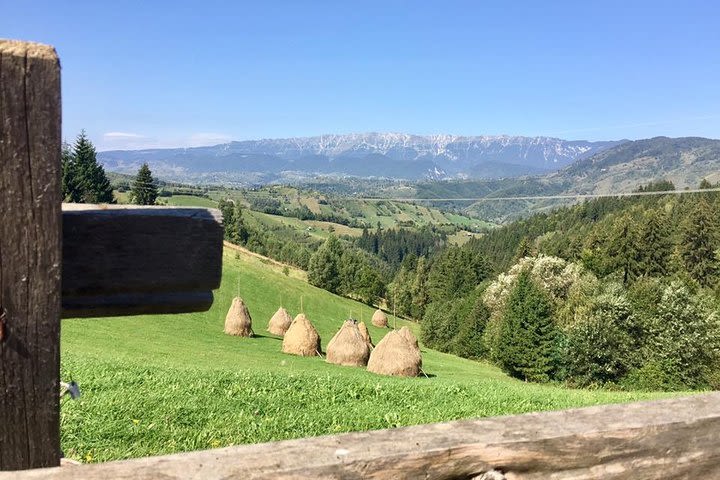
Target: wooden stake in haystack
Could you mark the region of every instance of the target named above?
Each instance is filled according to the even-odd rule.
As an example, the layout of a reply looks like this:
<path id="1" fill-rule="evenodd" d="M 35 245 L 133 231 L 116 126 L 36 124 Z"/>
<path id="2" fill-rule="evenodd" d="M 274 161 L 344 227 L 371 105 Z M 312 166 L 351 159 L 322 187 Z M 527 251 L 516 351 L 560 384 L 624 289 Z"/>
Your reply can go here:
<path id="1" fill-rule="evenodd" d="M 363 366 L 367 365 L 370 353 L 370 346 L 363 336 L 355 320 L 350 319 L 345 321 L 340 329 L 330 341 L 327 346 L 327 362 L 340 365 L 349 366 Z"/>
<path id="2" fill-rule="evenodd" d="M 319 334 L 307 317 L 302 313 L 297 315 L 284 335 L 282 346 L 282 351 L 285 353 L 302 356 L 316 356 L 320 355 L 321 347 L 321 342 Z"/>
<path id="3" fill-rule="evenodd" d="M 235 297 L 232 302 L 231 306 L 226 316 L 224 330 L 226 334 L 236 336 L 247 337 L 251 337 L 254 335 L 252 329 L 252 320 L 248 309 L 243 300 L 239 297 Z"/>
<path id="4" fill-rule="evenodd" d="M 378 344 L 373 350 L 368 361 L 368 371 L 382 375 L 414 377 L 420 375 L 422 364 L 422 359 L 420 350 L 417 343 L 417 340 L 407 327 L 403 327 L 399 330 L 394 330 L 389 332 Z"/>

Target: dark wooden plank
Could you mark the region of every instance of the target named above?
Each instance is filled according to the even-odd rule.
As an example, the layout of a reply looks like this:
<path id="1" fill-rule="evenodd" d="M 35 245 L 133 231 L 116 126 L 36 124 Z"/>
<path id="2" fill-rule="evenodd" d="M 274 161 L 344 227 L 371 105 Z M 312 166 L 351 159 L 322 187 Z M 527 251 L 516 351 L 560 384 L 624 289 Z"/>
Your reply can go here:
<path id="1" fill-rule="evenodd" d="M 212 480 L 249 479 L 471 479 L 490 471 L 502 472 L 502 478 L 530 480 L 551 479 L 667 480 L 720 478 L 720 392 L 684 398 L 455 422 L 379 431 L 312 438 L 91 465 L 24 472 L 17 480 L 73 480 L 79 478 L 94 480 L 116 479 L 139 480 L 160 478 L 181 480 L 200 479 Z"/>
<path id="2" fill-rule="evenodd" d="M 0 470 L 10 470 L 58 465 L 60 456 L 59 433 L 59 346 L 61 259 L 60 166 L 60 71 L 58 59 L 52 47 L 29 43 L 0 40 L 0 213 L 0 306 L 5 312 L 4 336 L 0 343 Z"/>
<path id="3" fill-rule="evenodd" d="M 214 209 L 83 205 L 77 204 L 63 204 L 63 274 L 62 293 L 63 317 L 113 316 L 152 313 L 177 313 L 208 310 L 212 302 L 212 290 L 219 287 L 221 278 L 223 233 L 220 212 Z"/>

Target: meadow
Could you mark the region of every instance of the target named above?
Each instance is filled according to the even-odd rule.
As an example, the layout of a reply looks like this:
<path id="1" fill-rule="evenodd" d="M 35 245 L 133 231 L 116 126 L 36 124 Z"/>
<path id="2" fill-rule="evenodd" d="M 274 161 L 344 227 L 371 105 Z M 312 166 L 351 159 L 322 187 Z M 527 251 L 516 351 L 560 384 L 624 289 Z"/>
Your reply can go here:
<path id="1" fill-rule="evenodd" d="M 179 315 L 162 315 L 96 319 L 68 319 L 62 321 L 62 380 L 77 380 L 84 395 L 78 400 L 63 398 L 61 424 L 64 455 L 86 463 L 292 438 L 401 426 L 465 418 L 500 415 L 656 398 L 667 394 L 565 389 L 561 386 L 530 384 L 511 379 L 493 366 L 422 348 L 424 376 L 417 378 L 393 378 L 374 375 L 360 368 L 332 366 L 320 358 L 301 358 L 281 354 L 281 340 L 264 332 L 268 320 L 282 303 L 294 316 L 302 308 L 321 333 L 323 348 L 348 316 L 368 321 L 374 309 L 314 287 L 304 281 L 303 271 L 284 268 L 259 256 L 225 248 L 222 285 L 209 312 Z M 223 335 L 224 318 L 233 296 L 239 294 L 247 303 L 253 318 L 256 337 L 251 340 Z M 370 333 L 376 343 L 388 330 L 370 326 Z M 417 332 L 417 325 L 391 317 L 390 324 L 407 325 Z"/>

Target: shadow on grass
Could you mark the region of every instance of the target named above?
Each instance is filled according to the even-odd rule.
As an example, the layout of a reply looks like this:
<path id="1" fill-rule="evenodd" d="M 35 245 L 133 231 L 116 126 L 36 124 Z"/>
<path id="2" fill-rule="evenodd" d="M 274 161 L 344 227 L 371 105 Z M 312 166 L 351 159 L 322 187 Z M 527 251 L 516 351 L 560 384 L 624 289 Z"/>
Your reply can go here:
<path id="1" fill-rule="evenodd" d="M 274 340 L 281 341 L 283 340 L 283 338 L 265 334 L 260 334 L 254 333 L 254 338 L 261 338 Z"/>

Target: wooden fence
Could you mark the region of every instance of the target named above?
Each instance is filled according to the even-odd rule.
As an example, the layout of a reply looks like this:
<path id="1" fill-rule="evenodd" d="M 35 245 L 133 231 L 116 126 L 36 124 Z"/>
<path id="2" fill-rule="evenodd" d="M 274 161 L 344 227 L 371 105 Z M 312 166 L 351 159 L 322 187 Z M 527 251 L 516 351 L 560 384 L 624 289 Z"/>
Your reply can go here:
<path id="1" fill-rule="evenodd" d="M 168 480 L 291 479 L 309 478 L 316 479 L 461 479 L 484 478 L 488 480 L 515 479 L 593 479 L 636 480 L 709 479 L 720 478 L 720 392 L 684 398 L 455 422 L 235 447 L 93 465 L 73 466 L 31 471 L 12 477 L 21 480 L 122 479 L 135 480 L 164 479 Z M 0 474 L 0 480 L 11 479 Z"/>
<path id="2" fill-rule="evenodd" d="M 101 207 L 60 210 L 60 66 L 53 48 L 41 45 L 0 40 L 0 289 L 0 471 L 0 479 L 195 479 L 294 478 L 541 479 L 720 479 L 720 392 L 667 400 L 457 422 L 236 447 L 93 465 L 60 467 L 59 398 L 59 336 L 61 315 L 123 315 L 139 313 L 197 311 L 208 307 L 220 279 L 223 234 L 216 213 L 200 209 L 108 209 Z"/>

